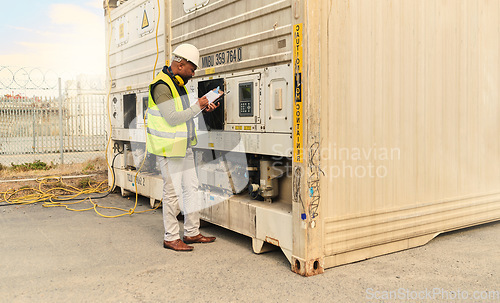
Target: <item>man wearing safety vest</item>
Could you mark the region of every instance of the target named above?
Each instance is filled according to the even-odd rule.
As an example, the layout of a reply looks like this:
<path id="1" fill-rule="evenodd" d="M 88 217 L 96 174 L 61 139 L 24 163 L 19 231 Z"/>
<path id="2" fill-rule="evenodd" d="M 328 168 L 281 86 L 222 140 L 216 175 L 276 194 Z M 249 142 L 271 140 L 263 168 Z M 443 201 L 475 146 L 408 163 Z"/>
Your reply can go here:
<path id="1" fill-rule="evenodd" d="M 207 243 L 215 241 L 215 237 L 205 237 L 199 233 L 200 219 L 199 211 L 201 207 L 203 197 L 198 191 L 198 180 L 195 168 L 192 146 L 196 145 L 197 141 L 195 126 L 193 119 L 202 110 L 208 112 L 212 111 L 219 106 L 209 102 L 206 97 L 199 98 L 197 102 L 191 106 L 185 85 L 194 75 L 199 63 L 199 51 L 195 46 L 188 44 L 181 44 L 173 52 L 170 66 L 164 66 L 163 70 L 158 74 L 149 86 L 149 95 L 147 117 L 147 139 L 146 143 L 148 152 L 156 155 L 160 166 L 163 182 L 163 216 L 165 231 L 163 244 L 165 248 L 172 249 L 176 251 L 193 251 L 193 246 L 186 245 L 193 243 Z M 182 241 L 179 234 L 179 224 L 176 218 L 181 210 L 184 216 L 184 236 Z"/>

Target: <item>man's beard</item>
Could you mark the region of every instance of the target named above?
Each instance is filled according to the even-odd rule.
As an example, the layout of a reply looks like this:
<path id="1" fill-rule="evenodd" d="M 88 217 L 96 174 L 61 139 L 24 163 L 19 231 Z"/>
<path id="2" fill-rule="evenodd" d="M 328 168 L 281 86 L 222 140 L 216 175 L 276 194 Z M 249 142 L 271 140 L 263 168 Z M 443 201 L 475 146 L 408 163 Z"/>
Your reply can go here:
<path id="1" fill-rule="evenodd" d="M 193 77 L 189 77 L 181 76 L 182 80 L 183 78 L 184 83 L 186 83 Z"/>

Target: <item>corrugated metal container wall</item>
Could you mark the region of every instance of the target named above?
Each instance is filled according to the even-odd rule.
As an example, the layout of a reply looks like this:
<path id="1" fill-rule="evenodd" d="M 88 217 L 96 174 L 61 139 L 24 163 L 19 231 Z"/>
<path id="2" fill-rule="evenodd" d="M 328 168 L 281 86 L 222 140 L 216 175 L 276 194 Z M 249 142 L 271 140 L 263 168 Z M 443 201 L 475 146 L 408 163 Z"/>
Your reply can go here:
<path id="1" fill-rule="evenodd" d="M 423 244 L 441 232 L 500 219 L 500 59 L 500 1 L 392 1 L 388 0 L 330 1 L 305 2 L 305 37 L 304 55 L 307 67 L 306 114 L 310 118 L 307 127 L 307 146 L 315 150 L 319 159 L 308 161 L 308 183 L 320 179 L 318 222 L 322 222 L 322 235 L 310 234 L 310 240 L 323 244 L 319 252 L 313 245 L 305 250 L 309 259 L 316 254 L 325 256 L 324 265 L 329 267 Z M 308 198 L 309 208 L 314 199 Z"/>
<path id="2" fill-rule="evenodd" d="M 171 6 L 172 12 L 171 30 L 172 34 L 172 49 L 182 43 L 190 43 L 196 45 L 200 50 L 200 56 L 204 56 L 243 47 L 241 62 L 229 65 L 225 62 L 214 70 L 207 70 L 207 66 L 201 66 L 200 70 L 196 75 L 202 75 L 206 73 L 233 71 L 260 66 L 267 66 L 282 62 L 291 62 L 291 4 L 290 0 L 275 1 L 265 0 L 241 1 L 233 0 L 209 2 L 203 9 L 187 14 L 179 1 L 174 1 Z"/>
<path id="3" fill-rule="evenodd" d="M 113 81 L 111 90 L 112 94 L 125 91 L 145 90 L 154 76 L 153 67 L 157 60 L 156 71 L 160 70 L 165 62 L 165 50 L 167 42 L 165 31 L 168 26 L 168 19 L 165 18 L 166 10 L 164 1 L 147 0 L 145 1 L 127 1 L 117 7 L 110 4 L 111 13 L 109 17 L 112 28 L 109 27 L 108 16 L 106 20 L 108 35 L 106 43 L 109 69 L 109 75 Z"/>

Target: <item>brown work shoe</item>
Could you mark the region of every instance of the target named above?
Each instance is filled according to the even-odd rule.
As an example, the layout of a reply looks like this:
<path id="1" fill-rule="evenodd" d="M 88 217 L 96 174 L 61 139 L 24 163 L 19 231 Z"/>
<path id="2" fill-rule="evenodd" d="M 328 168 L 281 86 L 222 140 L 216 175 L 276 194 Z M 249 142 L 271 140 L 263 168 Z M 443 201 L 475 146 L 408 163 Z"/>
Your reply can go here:
<path id="1" fill-rule="evenodd" d="M 201 233 L 196 236 L 190 237 L 188 237 L 184 236 L 183 241 L 184 239 L 184 242 L 189 244 L 194 243 L 207 243 L 214 242 L 216 239 L 216 237 L 206 237 L 201 234 Z"/>
<path id="2" fill-rule="evenodd" d="M 166 241 L 164 240 L 163 244 L 164 248 L 173 249 L 171 250 L 180 251 L 191 251 L 195 248 L 193 247 L 188 245 L 179 239 L 171 241 Z"/>

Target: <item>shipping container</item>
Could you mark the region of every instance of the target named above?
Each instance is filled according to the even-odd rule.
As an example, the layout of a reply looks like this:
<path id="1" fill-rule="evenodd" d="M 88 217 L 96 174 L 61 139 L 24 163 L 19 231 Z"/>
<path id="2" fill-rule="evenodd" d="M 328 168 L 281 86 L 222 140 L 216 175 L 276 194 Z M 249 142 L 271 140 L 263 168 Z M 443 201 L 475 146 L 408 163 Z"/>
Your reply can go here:
<path id="1" fill-rule="evenodd" d="M 215 87 L 220 87 L 227 93 L 220 108 L 197 119 L 199 140 L 196 150 L 197 170 L 206 205 L 202 212 L 203 219 L 251 237 L 254 252 L 259 253 L 278 247 L 285 253 L 294 272 L 307 276 L 321 273 L 324 269 L 422 245 L 443 232 L 499 220 L 500 213 L 500 2 L 484 0 L 466 1 L 429 0 L 413 1 L 372 0 L 286 0 L 278 1 L 256 0 L 154 1 L 130 0 L 106 4 L 110 93 L 109 102 L 114 149 L 108 155 L 113 158 L 116 183 L 124 195 L 131 191 L 149 197 L 153 206 L 161 197 L 161 178 L 155 170 L 155 159 L 148 155 L 143 166 L 145 134 L 144 128 L 149 82 L 169 59 L 172 49 L 183 43 L 191 43 L 201 50 L 200 68 L 187 86 L 192 96 L 199 97 Z"/>

